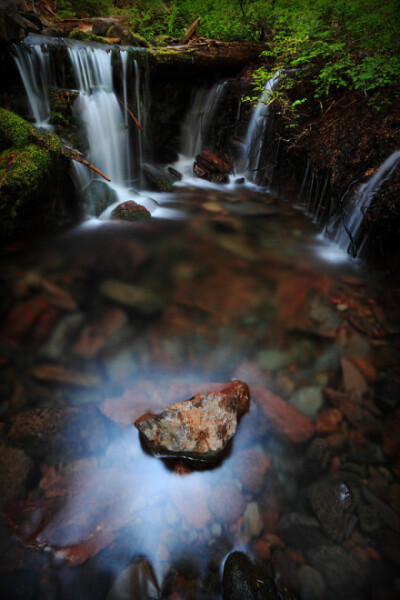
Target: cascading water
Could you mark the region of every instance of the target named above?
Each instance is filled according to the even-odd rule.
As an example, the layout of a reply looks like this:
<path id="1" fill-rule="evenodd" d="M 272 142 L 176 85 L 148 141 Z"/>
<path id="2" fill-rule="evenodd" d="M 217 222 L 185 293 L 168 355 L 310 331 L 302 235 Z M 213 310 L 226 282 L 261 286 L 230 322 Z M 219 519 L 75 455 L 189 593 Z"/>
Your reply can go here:
<path id="1" fill-rule="evenodd" d="M 242 152 L 240 163 L 241 170 L 245 173 L 247 178 L 253 180 L 257 177 L 257 173 L 260 171 L 263 154 L 262 150 L 264 145 L 265 133 L 267 129 L 270 112 L 269 107 L 269 98 L 272 92 L 277 85 L 279 80 L 279 73 L 268 80 L 255 108 L 252 112 Z"/>
<path id="2" fill-rule="evenodd" d="M 400 163 L 400 149 L 390 155 L 382 164 L 376 172 L 364 183 L 357 190 L 348 204 L 344 214 L 337 217 L 336 222 L 329 224 L 325 230 L 326 234 L 329 235 L 329 230 L 334 230 L 335 232 L 332 239 L 342 248 L 347 250 L 354 256 L 361 255 L 367 241 L 367 236 L 362 234 L 362 230 L 364 219 L 373 199 L 380 189 L 384 182 L 388 180 L 394 172 Z"/>
<path id="3" fill-rule="evenodd" d="M 178 161 L 175 166 L 177 170 L 190 177 L 192 173 L 192 167 L 194 158 L 202 149 L 205 141 L 210 131 L 214 115 L 223 94 L 226 82 L 213 85 L 210 89 L 201 89 L 196 92 L 191 106 L 183 122 L 181 130 L 181 150 Z"/>
<path id="4" fill-rule="evenodd" d="M 13 44 L 13 56 L 25 88 L 32 118 L 36 127 L 50 129 L 48 122 L 50 115 L 50 108 L 48 96 L 49 87 L 54 86 L 55 82 L 51 70 L 49 49 L 46 44 L 28 46 Z"/>
<path id="5" fill-rule="evenodd" d="M 14 44 L 14 58 L 26 91 L 31 112 L 36 126 L 50 128 L 49 122 L 50 116 L 49 88 L 61 86 L 54 75 L 57 71 L 53 50 L 55 46 L 62 49 L 66 47 L 68 62 L 67 69 L 72 70 L 73 84 L 78 89 L 78 95 L 73 108 L 74 116 L 83 123 L 85 140 L 83 144 L 87 147 L 86 158 L 111 180 L 109 185 L 119 203 L 132 197 L 131 190 L 139 177 L 142 149 L 139 130 L 131 125 L 128 106 L 133 101 L 140 120 L 142 102 L 140 95 L 140 70 L 132 48 L 119 49 L 119 74 L 115 73 L 113 56 L 114 50 L 100 45 L 87 45 L 71 40 L 55 41 L 32 35 L 21 44 Z M 84 191 L 97 176 L 82 165 L 74 162 L 75 178 L 80 189 Z M 128 79 L 131 60 L 134 64 L 134 84 L 131 89 Z M 115 87 L 115 83 L 120 77 L 122 98 L 118 97 Z"/>

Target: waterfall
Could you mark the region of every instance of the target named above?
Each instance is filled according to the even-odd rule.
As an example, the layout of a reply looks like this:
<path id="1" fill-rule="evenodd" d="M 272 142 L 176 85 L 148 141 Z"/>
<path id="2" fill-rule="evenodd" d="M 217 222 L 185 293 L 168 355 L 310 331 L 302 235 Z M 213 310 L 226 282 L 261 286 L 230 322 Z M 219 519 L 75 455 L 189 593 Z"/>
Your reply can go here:
<path id="1" fill-rule="evenodd" d="M 130 182 L 130 165 L 132 158 L 130 154 L 129 131 L 123 108 L 119 103 L 113 87 L 112 58 L 112 52 L 103 48 L 88 46 L 69 46 L 68 51 L 78 85 L 79 95 L 74 106 L 74 113 L 83 121 L 89 149 L 88 159 L 110 178 L 113 186 L 124 187 Z M 126 91 L 126 81 L 123 85 Z"/>
<path id="2" fill-rule="evenodd" d="M 35 35 L 30 35 L 22 43 L 13 45 L 13 56 L 27 94 L 30 110 L 35 126 L 51 129 L 49 122 L 51 110 L 49 99 L 49 87 L 61 88 L 57 76 L 60 71 L 60 60 L 62 60 L 61 72 L 67 70 L 70 86 L 79 92 L 73 107 L 73 115 L 82 122 L 81 141 L 86 148 L 84 157 L 112 180 L 109 185 L 119 201 L 127 200 L 133 195 L 130 191 L 139 173 L 142 149 L 139 130 L 130 118 L 128 108 L 130 104 L 134 105 L 140 120 L 142 102 L 140 95 L 140 69 L 136 54 L 146 52 L 129 48 L 122 48 L 118 50 L 101 44 L 89 45 L 74 40 L 45 38 Z M 98 176 L 73 161 L 74 176 L 77 184 L 82 191 Z M 133 82 L 131 86 L 130 63 L 134 63 Z M 120 81 L 120 97 L 116 93 L 115 83 Z"/>
<path id="3" fill-rule="evenodd" d="M 390 155 L 370 178 L 358 188 L 352 197 L 345 210 L 338 220 L 337 227 L 334 234 L 333 239 L 341 248 L 346 249 L 355 256 L 361 254 L 367 240 L 367 236 L 362 236 L 362 230 L 364 219 L 374 197 L 379 191 L 381 187 L 392 175 L 400 163 L 400 149 Z M 328 233 L 327 227 L 325 232 Z"/>
<path id="4" fill-rule="evenodd" d="M 225 88 L 226 82 L 216 84 L 209 89 L 202 88 L 196 92 L 190 108 L 183 122 L 181 129 L 181 150 L 178 161 L 175 165 L 177 170 L 188 176 L 192 176 L 192 167 L 195 156 L 201 152 L 209 140 L 215 114 Z"/>
<path id="5" fill-rule="evenodd" d="M 269 118 L 269 100 L 271 93 L 278 84 L 280 74 L 278 73 L 268 80 L 255 108 L 252 111 L 245 139 L 239 168 L 243 169 L 249 179 L 254 180 L 257 176 L 258 172 L 262 169 L 262 164 L 263 150 Z"/>
<path id="6" fill-rule="evenodd" d="M 46 44 L 40 45 L 33 45 L 29 47 L 22 45 L 12 44 L 13 57 L 25 88 L 32 118 L 36 127 L 50 129 L 48 122 L 50 115 L 50 108 L 48 96 L 48 92 L 49 88 L 55 85 L 51 70 L 49 49 Z"/>

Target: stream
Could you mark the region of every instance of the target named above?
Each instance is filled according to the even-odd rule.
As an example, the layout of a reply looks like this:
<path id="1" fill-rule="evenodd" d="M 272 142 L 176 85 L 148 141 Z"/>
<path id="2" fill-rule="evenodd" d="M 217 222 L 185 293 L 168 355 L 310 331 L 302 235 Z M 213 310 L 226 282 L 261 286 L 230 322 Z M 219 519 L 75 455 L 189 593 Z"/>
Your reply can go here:
<path id="1" fill-rule="evenodd" d="M 400 454 L 399 283 L 351 258 L 344 248 L 323 236 L 302 205 L 286 198 L 272 185 L 256 184 L 262 147 L 259 129 L 267 127 L 268 111 L 262 103 L 252 112 L 230 183 L 216 184 L 193 176 L 193 160 L 204 146 L 225 82 L 195 91 L 183 121 L 178 160 L 169 164 L 182 175 L 169 192 L 156 191 L 147 183 L 141 166 L 151 161 L 151 141 L 143 138 L 115 98 L 113 78 L 117 67 L 125 105 L 134 106 L 138 120 L 145 126 L 151 109 L 143 62 L 126 49 L 118 62 L 101 46 L 68 41 L 68 54 L 78 96 L 74 106 L 89 142 L 89 160 L 110 176 L 114 202 L 97 217 L 86 192 L 99 178 L 79 165 L 74 177 L 88 213 L 78 226 L 32 242 L 9 245 L 1 254 L 2 307 L 0 353 L 1 394 L 0 487 L 3 509 L 0 536 L 2 592 L 7 599 L 71 600 L 222 599 L 225 560 L 232 551 L 242 552 L 275 580 L 278 596 L 266 590 L 260 575 L 255 596 L 243 596 L 238 586 L 235 598 L 271 598 L 311 600 L 385 600 L 400 597 Z M 241 418 L 236 435 L 223 456 L 213 465 L 152 455 L 132 424 L 139 417 L 236 379 L 248 384 L 251 396 L 250 411 Z M 31 116 L 38 126 L 49 128 L 46 89 L 62 85 L 52 69 L 50 46 L 34 37 L 16 50 L 16 65 L 37 78 L 21 77 L 30 101 Z M 129 223 L 109 219 L 110 211 L 120 203 L 132 199 L 149 209 L 151 218 Z M 396 156 L 383 170 L 386 176 L 400 156 Z"/>

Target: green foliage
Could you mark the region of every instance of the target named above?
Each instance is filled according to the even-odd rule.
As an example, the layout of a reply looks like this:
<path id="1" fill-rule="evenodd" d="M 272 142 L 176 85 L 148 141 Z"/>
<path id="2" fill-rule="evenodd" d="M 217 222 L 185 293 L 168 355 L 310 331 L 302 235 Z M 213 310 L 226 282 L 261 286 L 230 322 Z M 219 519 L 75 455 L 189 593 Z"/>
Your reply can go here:
<path id="1" fill-rule="evenodd" d="M 255 91 L 258 97 L 268 79 L 280 71 L 280 86 L 270 94 L 269 102 L 280 100 L 295 117 L 299 104 L 290 102 L 290 92 L 293 87 L 305 84 L 312 87 L 314 99 L 321 99 L 336 89 L 346 88 L 352 91 L 361 91 L 370 98 L 370 102 L 378 108 L 386 101 L 387 93 L 400 85 L 400 40 L 399 33 L 400 5 L 398 0 L 390 0 L 384 3 L 373 0 L 336 0 L 334 4 L 324 0 L 291 0 L 287 2 L 276 0 L 273 6 L 271 37 L 269 47 L 263 54 L 270 66 L 258 70 L 254 75 Z"/>
<path id="2" fill-rule="evenodd" d="M 113 9 L 113 4 L 112 0 L 56 0 L 56 9 L 59 17 L 65 19 L 78 17 L 95 16 L 99 16 L 109 14 Z"/>

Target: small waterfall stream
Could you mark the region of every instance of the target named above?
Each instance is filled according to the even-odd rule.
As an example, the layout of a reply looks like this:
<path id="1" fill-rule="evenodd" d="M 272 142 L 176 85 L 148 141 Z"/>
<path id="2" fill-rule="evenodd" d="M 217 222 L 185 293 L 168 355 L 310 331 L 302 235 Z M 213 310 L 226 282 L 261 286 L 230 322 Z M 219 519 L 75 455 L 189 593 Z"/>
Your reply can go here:
<path id="1" fill-rule="evenodd" d="M 183 176 L 169 191 L 151 191 L 160 206 L 152 219 L 130 223 L 102 218 L 6 249 L 0 272 L 0 284 L 4 298 L 0 323 L 0 460 L 6 525 L 0 528 L 2 592 L 6 599 L 86 600 L 163 599 L 221 600 L 246 595 L 248 573 L 253 596 L 367 600 L 395 597 L 398 590 L 399 493 L 398 448 L 391 421 L 399 421 L 399 331 L 394 326 L 400 291 L 377 274 L 366 270 L 339 249 L 343 262 L 328 259 L 330 241 L 317 238 L 315 222 L 272 193 L 270 184 L 279 149 L 269 143 L 270 113 L 266 101 L 278 78 L 271 79 L 247 122 L 241 118 L 240 89 L 226 112 L 234 122 L 225 139 L 236 140 L 229 183 L 219 184 L 193 177 L 193 159 L 203 148 L 218 152 L 214 125 L 226 108 L 231 79 L 193 92 L 192 103 L 183 119 L 179 160 L 173 165 Z M 49 85 L 76 91 L 74 108 L 85 156 L 112 179 L 110 186 L 120 201 L 139 197 L 144 204 L 145 159 L 157 175 L 169 173 L 152 158 L 146 65 L 132 48 L 113 48 L 65 40 L 52 43 L 33 37 L 15 47 L 15 60 L 27 93 L 31 115 L 37 127 L 50 127 Z M 250 408 L 241 418 L 234 438 L 215 464 L 153 455 L 133 425 L 136 420 L 200 393 L 211 395 L 237 378 L 250 386 Z M 347 224 L 357 236 L 371 201 L 400 163 L 398 150 L 359 188 L 349 190 Z M 322 227 L 329 181 L 306 168 L 298 205 Z M 238 566 L 244 588 L 227 595 L 226 582 L 239 586 L 235 573 L 227 575 L 227 556 L 239 550 L 260 572 Z M 83 199 L 101 180 L 79 163 L 76 168 Z M 349 242 L 338 223 L 335 237 L 344 247 Z M 146 131 L 142 136 L 125 108 L 132 111 Z M 55 45 L 64 64 L 56 70 Z M 207 429 L 200 430 L 196 441 L 208 440 Z M 397 454 L 386 451 L 384 435 Z"/>

